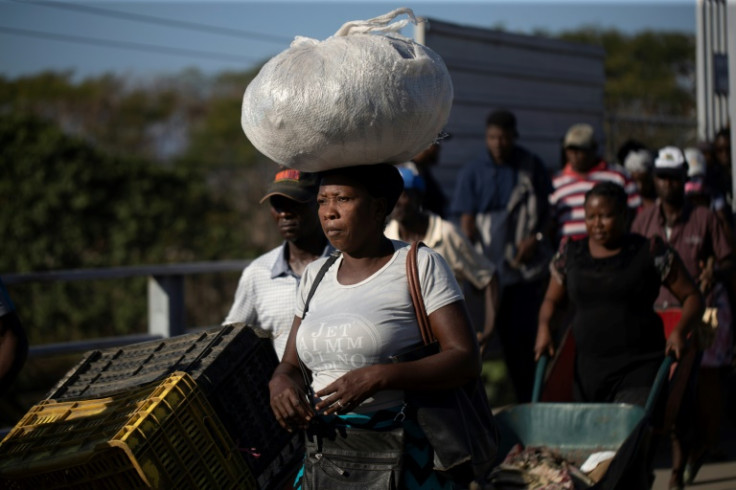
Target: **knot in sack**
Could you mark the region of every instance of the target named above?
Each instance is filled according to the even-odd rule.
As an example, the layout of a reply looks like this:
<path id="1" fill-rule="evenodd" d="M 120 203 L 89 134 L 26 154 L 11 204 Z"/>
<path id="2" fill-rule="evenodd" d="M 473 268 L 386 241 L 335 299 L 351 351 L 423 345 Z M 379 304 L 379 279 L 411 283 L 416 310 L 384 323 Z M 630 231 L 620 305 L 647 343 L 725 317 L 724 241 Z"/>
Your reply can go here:
<path id="1" fill-rule="evenodd" d="M 241 127 L 255 148 L 272 160 L 288 167 L 310 172 L 357 165 L 406 162 L 433 143 L 447 122 L 453 97 L 452 81 L 443 59 L 432 50 L 396 33 L 409 21 L 389 22 L 399 15 L 407 14 L 415 25 L 417 21 L 411 9 L 403 8 L 366 21 L 354 21 L 344 24 L 336 34 L 323 41 L 302 37 L 295 38 L 290 47 L 267 62 L 245 90 L 241 115 Z"/>

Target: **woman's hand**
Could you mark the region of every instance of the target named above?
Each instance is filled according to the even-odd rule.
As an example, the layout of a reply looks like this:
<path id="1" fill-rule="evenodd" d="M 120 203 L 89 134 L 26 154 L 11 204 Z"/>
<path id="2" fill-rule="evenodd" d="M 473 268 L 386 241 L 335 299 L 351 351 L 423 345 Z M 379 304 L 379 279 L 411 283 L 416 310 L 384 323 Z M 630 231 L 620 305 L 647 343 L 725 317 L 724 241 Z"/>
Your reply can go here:
<path id="1" fill-rule="evenodd" d="M 553 358 L 555 351 L 549 326 L 544 324 L 539 324 L 534 350 L 535 354 L 535 361 L 538 361 L 542 356 L 546 354 Z"/>
<path id="2" fill-rule="evenodd" d="M 326 415 L 350 412 L 369 397 L 382 390 L 437 390 L 458 387 L 479 376 L 481 369 L 481 361 L 474 332 L 467 315 L 467 309 L 461 299 L 435 310 L 429 317 L 430 327 L 440 346 L 440 352 L 415 361 L 396 363 L 376 364 L 352 370 L 345 374 L 316 393 L 322 400 L 316 404 L 315 408 Z"/>
<path id="3" fill-rule="evenodd" d="M 270 404 L 275 417 L 281 426 L 291 433 L 294 429 L 304 429 L 314 415 L 314 411 L 309 402 L 307 395 L 299 384 L 286 374 L 280 374 L 276 373 L 271 379 L 269 383 L 270 397 Z"/>
<path id="4" fill-rule="evenodd" d="M 567 295 L 567 290 L 563 283 L 553 275 L 549 281 L 546 293 L 540 308 L 538 316 L 538 327 L 534 350 L 535 356 L 535 361 L 538 361 L 542 355 L 547 354 L 551 357 L 555 355 L 555 350 L 552 338 L 552 334 L 551 325 L 554 325 L 553 318 L 563 301 Z"/>
<path id="5" fill-rule="evenodd" d="M 680 360 L 682 355 L 686 353 L 687 346 L 685 338 L 680 330 L 674 329 L 671 333 L 667 340 L 666 344 L 665 355 L 674 354 L 676 360 Z"/>
<path id="6" fill-rule="evenodd" d="M 490 333 L 482 332 L 477 332 L 477 339 L 479 346 L 481 356 L 484 354 L 485 350 L 490 342 L 493 334 L 492 330 Z"/>
<path id="7" fill-rule="evenodd" d="M 322 399 L 315 407 L 318 412 L 324 411 L 325 416 L 335 413 L 346 413 L 352 411 L 366 399 L 380 389 L 382 378 L 380 371 L 381 365 L 373 365 L 353 370 L 345 374 L 315 394 Z"/>

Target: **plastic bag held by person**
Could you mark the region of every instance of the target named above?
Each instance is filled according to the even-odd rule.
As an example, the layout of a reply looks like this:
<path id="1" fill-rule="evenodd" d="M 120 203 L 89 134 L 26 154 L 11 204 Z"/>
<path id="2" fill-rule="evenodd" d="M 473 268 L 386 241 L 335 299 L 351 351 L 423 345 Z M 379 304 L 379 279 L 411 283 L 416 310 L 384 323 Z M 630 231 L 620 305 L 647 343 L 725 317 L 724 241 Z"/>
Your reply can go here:
<path id="1" fill-rule="evenodd" d="M 394 163 L 406 161 L 433 143 L 447 121 L 453 98 L 452 81 L 443 59 L 430 49 L 398 34 L 409 21 L 418 23 L 411 9 L 401 8 L 374 19 L 346 23 L 334 35 L 323 41 L 297 36 L 289 48 L 268 61 L 245 90 L 242 107 L 241 122 L 244 132 L 256 149 L 277 163 L 304 171 L 319 171 L 339 167 L 380 163 Z M 405 14 L 410 18 L 390 23 L 400 14 Z"/>

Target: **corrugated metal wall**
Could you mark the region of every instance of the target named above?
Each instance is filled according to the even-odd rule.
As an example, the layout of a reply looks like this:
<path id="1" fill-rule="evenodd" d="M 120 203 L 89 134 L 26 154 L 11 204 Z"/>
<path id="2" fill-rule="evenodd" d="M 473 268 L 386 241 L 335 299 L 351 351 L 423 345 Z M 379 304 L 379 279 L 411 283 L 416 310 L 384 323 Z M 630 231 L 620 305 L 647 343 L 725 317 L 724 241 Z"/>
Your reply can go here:
<path id="1" fill-rule="evenodd" d="M 736 94 L 736 2 L 723 0 L 698 0 L 696 7 L 697 36 L 696 40 L 697 50 L 696 56 L 698 121 L 698 136 L 701 141 L 712 141 L 715 134 L 721 129 L 732 124 L 736 117 L 736 97 L 729 97 L 729 94 Z M 731 126 L 731 149 L 732 175 L 736 175 L 736 147 L 733 143 L 734 130 Z M 736 213 L 736 198 L 731 202 L 732 212 Z M 736 196 L 736 179 L 732 179 L 733 192 Z"/>
<path id="2" fill-rule="evenodd" d="M 452 195 L 456 175 L 461 165 L 484 150 L 485 118 L 492 109 L 503 108 L 510 110 L 516 115 L 520 134 L 519 143 L 541 156 L 552 172 L 561 166 L 561 142 L 567 129 L 573 124 L 583 122 L 591 124 L 598 130 L 600 147 L 605 149 L 604 132 L 604 52 L 602 48 L 533 36 L 515 34 L 457 25 L 430 19 L 428 24 L 419 24 L 415 32 L 416 41 L 429 47 L 443 57 L 453 80 L 455 97 L 447 128 L 453 137 L 443 144 L 439 164 L 433 171 L 448 197 Z"/>
<path id="3" fill-rule="evenodd" d="M 698 136 L 701 141 L 711 141 L 717 132 L 728 124 L 729 118 L 729 81 L 728 56 L 729 36 L 727 18 L 727 4 L 725 0 L 698 0 L 696 10 L 697 35 L 696 40 L 697 51 L 696 56 L 697 82 Z M 736 42 L 731 31 L 731 45 Z M 735 10 L 732 4 L 731 11 Z"/>

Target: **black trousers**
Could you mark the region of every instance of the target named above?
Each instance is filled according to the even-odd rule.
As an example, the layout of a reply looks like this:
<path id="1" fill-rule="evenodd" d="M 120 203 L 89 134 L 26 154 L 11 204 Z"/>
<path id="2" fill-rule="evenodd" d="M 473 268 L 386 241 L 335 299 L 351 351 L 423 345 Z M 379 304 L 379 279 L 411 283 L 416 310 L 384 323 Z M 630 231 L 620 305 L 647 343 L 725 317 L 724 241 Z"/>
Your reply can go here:
<path id="1" fill-rule="evenodd" d="M 518 403 L 525 403 L 531 401 L 535 370 L 534 351 L 538 321 L 539 310 L 549 279 L 548 275 L 537 280 L 505 286 L 501 292 L 499 306 L 496 321 L 496 328 L 502 348 L 510 379 L 512 383 Z"/>

